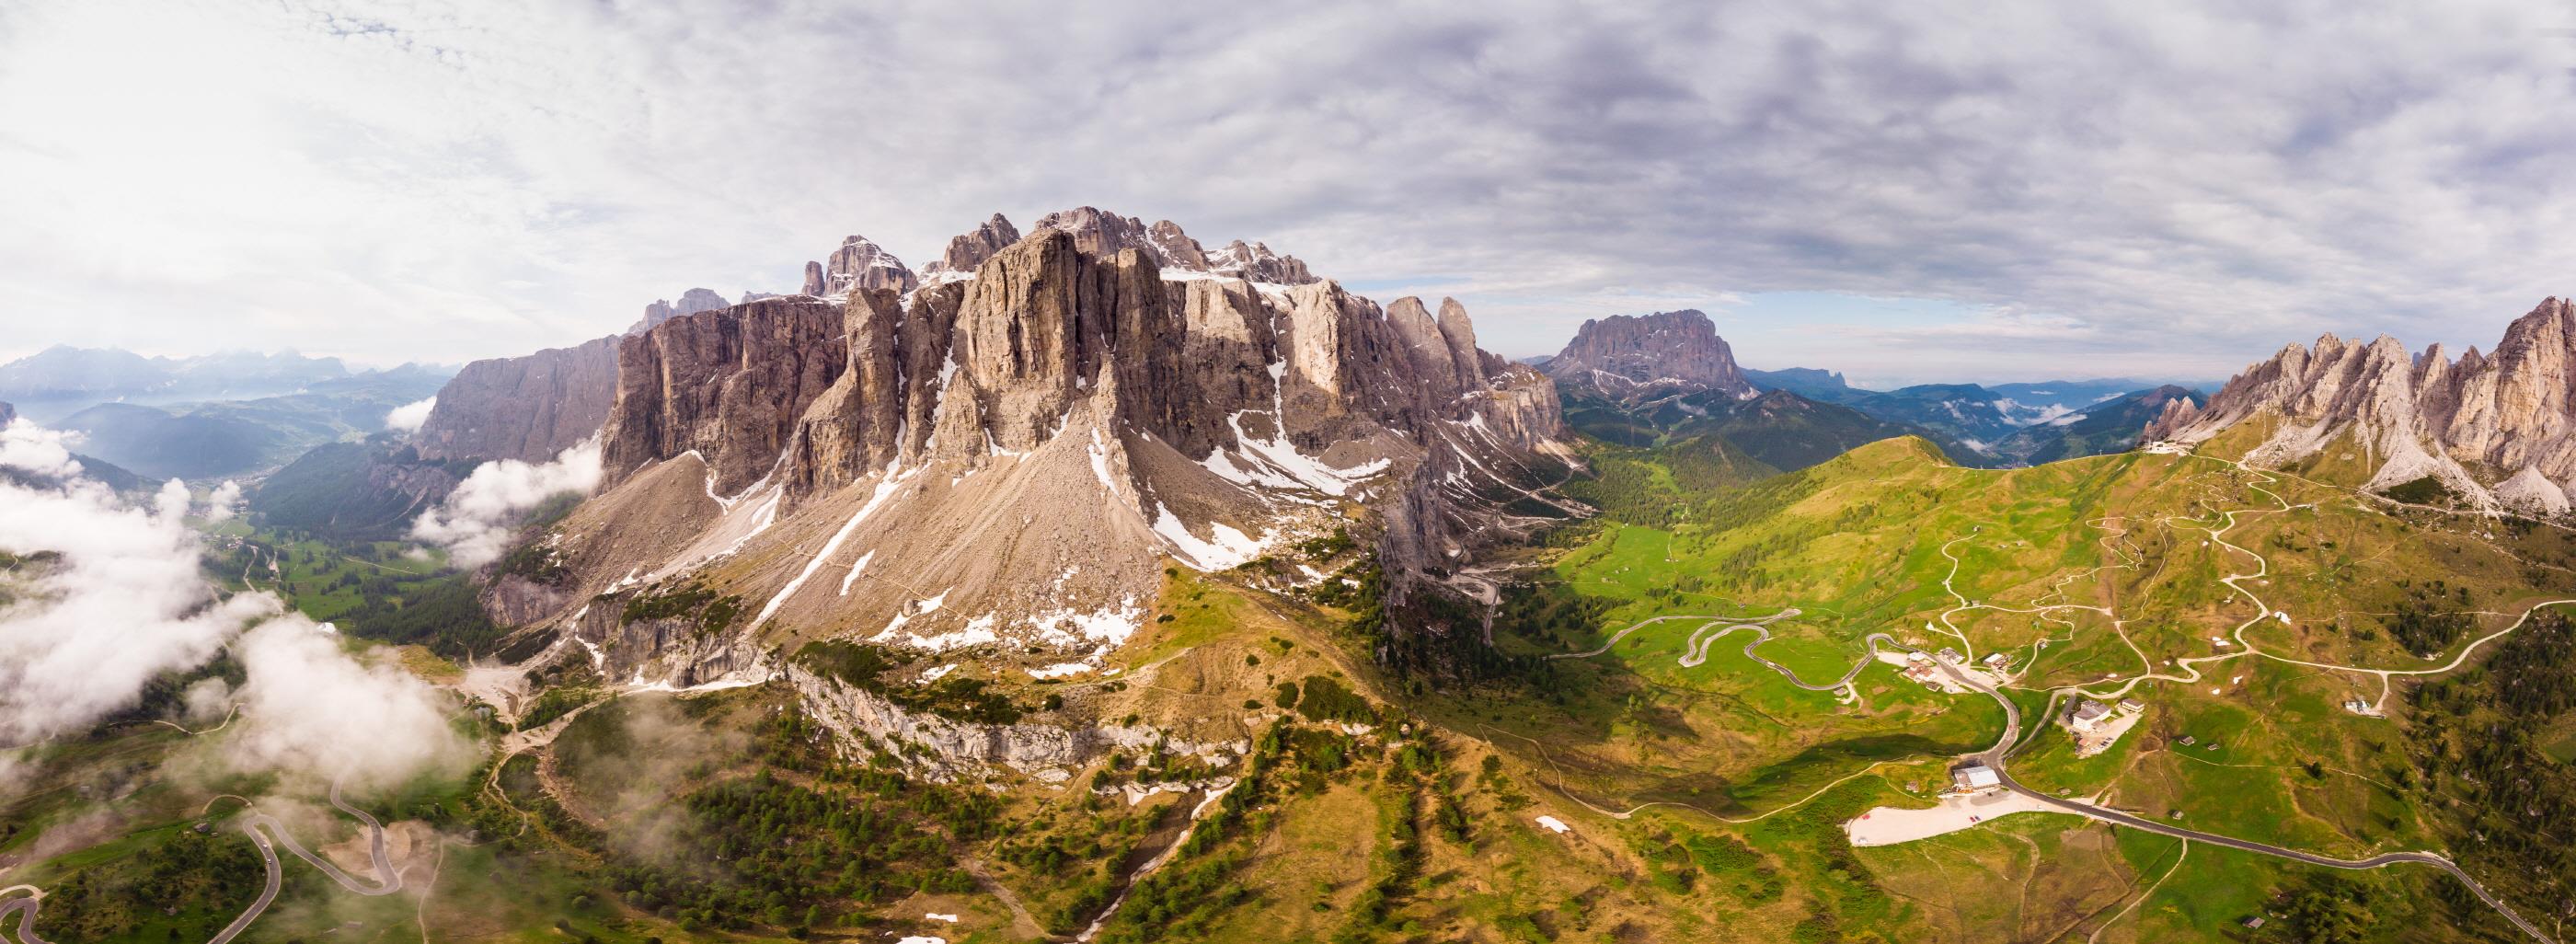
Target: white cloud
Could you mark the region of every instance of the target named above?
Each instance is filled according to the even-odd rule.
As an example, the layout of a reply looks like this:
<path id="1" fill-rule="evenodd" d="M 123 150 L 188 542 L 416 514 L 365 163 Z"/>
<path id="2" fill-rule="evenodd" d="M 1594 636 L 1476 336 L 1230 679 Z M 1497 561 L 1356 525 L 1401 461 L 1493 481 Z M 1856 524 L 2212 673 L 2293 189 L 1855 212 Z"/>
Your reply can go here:
<path id="1" fill-rule="evenodd" d="M 230 520 L 237 514 L 242 499 L 243 489 L 236 481 L 226 480 L 210 492 L 206 503 L 205 520 L 210 523 L 219 523 Z"/>
<path id="2" fill-rule="evenodd" d="M 437 398 L 432 396 L 418 401 L 399 406 L 389 411 L 385 418 L 385 428 L 389 431 L 407 434 L 417 432 L 426 420 L 435 406 Z"/>
<path id="3" fill-rule="evenodd" d="M 227 751 L 242 768 L 291 770 L 344 781 L 355 787 L 388 786 L 428 769 L 454 768 L 468 758 L 470 746 L 447 725 L 445 705 L 436 691 L 398 666 L 381 661 L 363 662 L 342 649 L 337 635 L 298 614 L 288 614 L 247 631 L 233 647 L 248 679 L 237 693 L 243 716 L 242 730 L 228 738 Z"/>
<path id="4" fill-rule="evenodd" d="M 241 708 L 241 724 L 229 728 L 217 747 L 244 769 L 279 769 L 381 786 L 461 756 L 466 747 L 446 725 L 435 689 L 391 666 L 359 662 L 307 619 L 267 592 L 245 592 L 221 598 L 199 572 L 201 539 L 183 523 L 190 496 L 184 484 L 173 480 L 147 501 L 128 503 L 94 482 L 77 481 L 60 488 L 31 488 L 0 481 L 0 550 L 23 560 L 0 575 L 14 599 L 0 608 L 0 788 L 19 765 L 20 749 L 76 732 L 136 703 L 145 684 L 158 675 L 199 666 L 229 644 L 244 668 L 247 681 L 237 694 L 212 678 L 192 685 L 181 697 L 188 718 L 217 719 L 233 704 Z"/>
<path id="5" fill-rule="evenodd" d="M 71 457 L 69 447 L 79 442 L 79 434 L 45 429 L 24 418 L 17 418 L 0 427 L 0 466 L 50 478 L 68 477 L 79 474 L 82 466 Z"/>
<path id="6" fill-rule="evenodd" d="M 514 526 L 523 514 L 549 498 L 566 493 L 587 494 L 601 479 L 601 448 L 596 436 L 561 452 L 554 460 L 539 465 L 507 459 L 480 464 L 438 507 L 423 514 L 413 525 L 412 537 L 447 548 L 454 565 L 468 569 L 498 560 L 514 533 Z"/>
<path id="7" fill-rule="evenodd" d="M 246 593 L 217 602 L 198 572 L 198 541 L 179 519 L 186 506 L 186 490 L 180 486 L 178 512 L 159 500 L 148 508 L 127 506 L 101 486 L 83 481 L 62 489 L 36 489 L 0 482 L 0 552 L 23 556 L 52 551 L 58 560 L 24 566 L 14 581 L 25 591 L 0 612 L 0 747 L 17 747 L 77 729 L 133 703 L 143 683 L 158 674 L 200 664 L 249 621 L 273 616 L 282 609 L 275 597 Z"/>

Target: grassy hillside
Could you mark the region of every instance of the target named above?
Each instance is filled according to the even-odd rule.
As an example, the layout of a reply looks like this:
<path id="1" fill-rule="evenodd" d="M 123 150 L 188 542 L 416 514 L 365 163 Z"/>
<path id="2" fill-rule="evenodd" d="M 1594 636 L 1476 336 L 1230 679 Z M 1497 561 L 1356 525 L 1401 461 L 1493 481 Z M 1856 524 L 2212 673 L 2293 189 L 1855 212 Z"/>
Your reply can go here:
<path id="1" fill-rule="evenodd" d="M 472 472 L 473 462 L 421 460 L 414 448 L 377 437 L 361 442 L 333 442 L 313 448 L 262 481 L 249 495 L 248 508 L 268 526 L 340 541 L 372 541 L 398 539 L 406 535 L 412 523 Z"/>
<path id="2" fill-rule="evenodd" d="M 1983 696 L 1934 694 L 1883 664 L 1863 664 L 1848 695 L 1802 690 L 1740 652 L 1749 634 L 1708 645 L 1704 664 L 1684 666 L 1695 629 L 1714 616 L 1745 620 L 1794 608 L 1757 651 L 1808 679 L 1832 680 L 1864 657 L 1863 637 L 1881 631 L 1917 646 L 2009 655 L 2024 716 L 2044 716 L 2067 689 L 2140 698 L 2144 719 L 2106 754 L 2078 759 L 2063 728 L 2030 726 L 2015 771 L 2026 781 L 2226 834 L 2344 857 L 2474 843 L 2458 808 L 2425 777 L 2458 762 L 2420 757 L 2401 676 L 2384 718 L 2352 713 L 2345 702 L 2381 699 L 2379 677 L 2334 666 L 2411 670 L 2437 666 L 2572 577 L 2567 533 L 2420 513 L 2397 517 L 2338 488 L 2241 470 L 2207 458 L 2126 454 L 2006 471 L 1957 468 L 1918 439 L 1873 444 L 1813 468 L 1713 492 L 1670 486 L 1676 471 L 1651 449 L 1613 452 L 1596 487 L 1609 514 L 1506 605 L 1497 642 L 1527 653 L 1579 653 L 1616 641 L 1599 657 L 1552 662 L 1517 700 L 1486 693 L 1452 707 L 1443 722 L 1499 729 L 1575 796 L 1613 811 L 1655 802 L 1706 827 L 1833 785 L 1816 801 L 1921 805 L 1902 786 L 1942 784 L 1946 757 L 1992 741 L 2001 718 Z M 1896 930 L 1892 938 L 2088 936 L 2173 863 L 2177 842 L 2028 813 L 1994 828 L 1848 853 L 1870 886 L 1901 904 L 1832 913 L 1838 926 Z M 2111 925 L 2103 940 L 2232 940 L 2249 914 L 2281 914 L 2325 878 L 2273 859 L 2193 849 L 2188 867 Z M 2353 880 L 2387 938 L 2412 914 L 2471 930 L 2495 921 L 2452 883 L 2421 872 L 2370 872 Z M 2242 625 L 2245 638 L 2273 655 L 2184 664 L 2238 648 L 2217 643 Z M 2234 573 L 2267 604 L 2260 610 L 2219 580 Z M 1831 888 L 1835 876 L 1806 874 L 1789 883 Z M 2557 732 L 2554 709 L 2533 730 Z M 2198 680 L 2137 680 L 2150 673 Z"/>

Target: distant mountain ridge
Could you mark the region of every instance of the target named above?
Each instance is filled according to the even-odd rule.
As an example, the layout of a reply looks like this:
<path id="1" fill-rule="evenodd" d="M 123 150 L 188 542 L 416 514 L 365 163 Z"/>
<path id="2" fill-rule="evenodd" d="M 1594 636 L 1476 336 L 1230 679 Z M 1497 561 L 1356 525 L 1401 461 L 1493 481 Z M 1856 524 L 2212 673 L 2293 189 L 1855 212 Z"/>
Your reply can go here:
<path id="1" fill-rule="evenodd" d="M 2422 483 L 2416 490 L 2446 492 L 2471 508 L 2557 515 L 2570 510 L 2569 484 L 2576 483 L 2576 304 L 2553 295 L 2510 324 L 2492 355 L 2473 347 L 2455 360 L 2438 343 L 2417 354 L 2385 334 L 2367 343 L 2325 335 L 2309 346 L 2289 345 L 2230 380 L 2203 408 L 2169 406 L 2145 434 L 2152 439 L 2205 448 L 2233 430 L 2249 427 L 2261 436 L 2249 446 L 2231 441 L 2228 451 L 2249 464 L 2347 466 L 2362 487 L 2382 492 Z"/>
<path id="2" fill-rule="evenodd" d="M 1996 451 L 2028 464 L 2040 464 L 2070 458 L 2127 451 L 2139 445 L 2144 429 L 2176 403 L 2186 408 L 2208 400 L 2200 391 L 2169 384 L 2119 395 L 2087 407 L 2084 412 L 2071 414 L 2023 428 L 1997 444 Z"/>
<path id="3" fill-rule="evenodd" d="M 1785 389 L 1763 390 L 1734 359 L 1732 350 L 1702 311 L 1683 310 L 1587 320 L 1559 354 L 1541 361 L 1539 367 L 1555 381 L 1567 424 L 1577 431 L 1614 444 L 1633 447 L 1675 446 L 1745 460 L 1722 463 L 1740 475 L 1802 469 L 1871 441 L 1905 435 L 1938 436 L 1925 428 L 1868 416 L 1852 408 Z M 1824 392 L 1846 389 L 1839 374 L 1801 369 L 1785 376 Z"/>
<path id="4" fill-rule="evenodd" d="M 169 403 L 251 399 L 293 394 L 322 385 L 373 378 L 401 378 L 443 373 L 441 369 L 413 363 L 382 370 L 351 371 L 338 357 L 307 357 L 290 350 L 273 353 L 226 352 L 190 357 L 155 357 L 115 348 L 94 349 L 58 345 L 0 366 L 0 398 L 17 404 L 21 412 L 42 422 L 104 402 Z"/>
<path id="5" fill-rule="evenodd" d="M 1876 418 L 1922 429 L 1958 460 L 1980 465 L 2021 465 L 2126 449 L 2135 444 L 2135 427 L 2117 435 L 2104 428 L 2126 420 L 2096 418 L 2105 413 L 2130 414 L 2123 404 L 2168 388 L 2198 399 L 2202 398 L 2188 387 L 2122 378 L 1986 385 L 1962 383 L 1916 385 L 1885 391 L 1851 387 L 1840 373 L 1807 367 L 1778 370 L 1747 370 L 1748 378 L 1766 389 L 1788 390 L 1815 400 L 1844 405 Z M 2077 424 L 2089 421 L 2069 442 L 2061 442 Z M 2159 406 L 2174 394 L 2151 396 Z"/>
<path id="6" fill-rule="evenodd" d="M 1710 391 L 1748 400 L 1758 392 L 1735 360 L 1728 344 L 1717 335 L 1713 322 L 1700 310 L 1685 309 L 1637 316 L 1619 315 L 1585 321 L 1561 352 L 1543 363 L 1540 368 L 1563 387 L 1584 389 L 1602 397 L 1628 403 L 1640 403 L 1660 397 Z"/>
<path id="7" fill-rule="evenodd" d="M 45 425 L 84 434 L 83 450 L 147 478 L 204 480 L 251 477 L 285 466 L 308 449 L 324 443 L 383 431 L 389 410 L 433 394 L 447 378 L 439 371 L 409 367 L 358 374 L 310 384 L 294 393 L 235 400 L 214 400 L 158 405 L 107 401 L 55 419 Z"/>

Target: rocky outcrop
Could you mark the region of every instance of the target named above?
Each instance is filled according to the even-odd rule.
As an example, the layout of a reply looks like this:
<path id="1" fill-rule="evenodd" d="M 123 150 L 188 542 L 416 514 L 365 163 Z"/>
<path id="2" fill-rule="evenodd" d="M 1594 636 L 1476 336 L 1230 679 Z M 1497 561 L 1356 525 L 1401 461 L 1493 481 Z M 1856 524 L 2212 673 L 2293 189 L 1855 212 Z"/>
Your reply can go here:
<path id="1" fill-rule="evenodd" d="M 723 297 L 708 288 L 692 288 L 684 292 L 677 303 L 667 300 L 657 300 L 646 307 L 644 316 L 625 331 L 626 335 L 638 334 L 674 317 L 730 307 Z M 747 292 L 745 302 L 751 300 Z"/>
<path id="2" fill-rule="evenodd" d="M 823 261 L 807 263 L 803 294 L 814 296 L 840 296 L 857 289 L 880 289 L 907 293 L 918 286 L 918 278 L 902 261 L 863 236 L 851 235 Z"/>
<path id="3" fill-rule="evenodd" d="M 976 229 L 952 238 L 941 258 L 928 265 L 922 274 L 924 281 L 932 283 L 970 277 L 984 261 L 1020 240 L 1021 234 L 1004 215 L 997 213 Z"/>
<path id="4" fill-rule="evenodd" d="M 770 474 L 807 407 L 837 381 L 848 364 L 842 305 L 803 296 L 773 299 L 672 319 L 644 333 L 620 340 L 614 404 L 604 430 L 602 459 L 606 485 L 621 481 L 648 463 L 695 451 L 712 469 L 711 489 L 730 494 Z"/>
<path id="5" fill-rule="evenodd" d="M 598 432 L 608 417 L 618 384 L 618 338 L 601 338 L 576 347 L 543 350 L 526 356 L 478 361 L 468 365 L 440 389 L 434 406 L 413 439 L 423 458 L 434 460 L 517 460 L 541 463 Z"/>
<path id="6" fill-rule="evenodd" d="M 1713 322 L 1701 311 L 1688 309 L 1637 316 L 1616 316 L 1586 321 L 1563 350 L 1545 362 L 1542 369 L 1562 385 L 1615 400 L 1638 402 L 1676 394 L 1715 390 L 1748 400 L 1759 393 L 1734 359 L 1727 343 L 1716 334 Z"/>
<path id="7" fill-rule="evenodd" d="M 2145 437 L 2150 439 L 2166 437 L 2157 435 L 2157 431 L 2179 431 L 2189 426 L 2200 417 L 2202 411 L 2198 404 L 2188 397 L 2167 399 L 2157 417 L 2150 421 L 2145 429 Z"/>
<path id="8" fill-rule="evenodd" d="M 2386 335 L 2366 343 L 2326 335 L 2310 346 L 2291 345 L 2236 376 L 2199 411 L 2171 407 L 2146 428 L 2146 439 L 2197 445 L 2250 420 L 2275 421 L 2276 427 L 2244 456 L 2249 462 L 2277 464 L 2306 459 L 2338 441 L 2354 441 L 2375 471 L 2366 487 L 2385 488 L 2431 476 L 2479 505 L 2548 510 L 2564 502 L 2566 484 L 2576 479 L 2576 327 L 2576 307 L 2553 296 L 2511 324 L 2493 355 L 2472 348 L 2454 361 L 2438 344 L 2415 356 Z M 2559 502 L 2546 499 L 2548 490 L 2558 491 Z"/>

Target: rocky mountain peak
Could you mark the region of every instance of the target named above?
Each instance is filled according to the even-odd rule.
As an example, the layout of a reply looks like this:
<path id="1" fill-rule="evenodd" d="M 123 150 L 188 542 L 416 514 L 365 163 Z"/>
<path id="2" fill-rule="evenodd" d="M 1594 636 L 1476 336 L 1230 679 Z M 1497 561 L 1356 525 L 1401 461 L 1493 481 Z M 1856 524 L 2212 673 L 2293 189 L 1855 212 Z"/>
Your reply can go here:
<path id="1" fill-rule="evenodd" d="M 845 295 L 854 289 L 885 289 L 907 293 L 918 286 L 919 279 L 902 261 L 875 243 L 860 235 L 851 235 L 822 262 L 808 262 L 802 294 L 820 297 Z"/>
<path id="2" fill-rule="evenodd" d="M 1745 400 L 1758 394 L 1733 357 L 1730 347 L 1716 333 L 1713 322 L 1699 310 L 1688 309 L 1637 316 L 1620 315 L 1585 321 L 1569 344 L 1542 368 L 1562 384 L 1573 384 L 1615 399 L 1640 400 L 1684 392 L 1720 390 Z"/>
<path id="3" fill-rule="evenodd" d="M 623 333 L 630 335 L 637 334 L 672 318 L 730 306 L 722 296 L 707 288 L 691 288 L 686 291 L 676 303 L 668 300 L 657 300 L 646 307 L 643 317 Z"/>
<path id="4" fill-rule="evenodd" d="M 2327 334 L 2310 350 L 2293 345 L 2235 377 L 2197 414 L 2168 413 L 2149 425 L 2145 437 L 2197 445 L 2246 420 L 2269 416 L 2285 421 L 2245 459 L 2264 465 L 2305 459 L 2340 441 L 2351 442 L 2377 466 L 2368 487 L 2385 488 L 2431 476 L 2476 504 L 2491 508 L 2551 509 L 2560 503 L 2542 500 L 2538 482 L 2559 490 L 2576 477 L 2576 310 L 2554 296 L 2511 323 L 2491 355 L 2472 347 L 2454 362 L 2439 344 L 2411 356 L 2404 345 L 2386 334 L 2360 345 Z"/>
<path id="5" fill-rule="evenodd" d="M 928 265 L 923 272 L 923 281 L 933 283 L 972 276 L 978 267 L 987 259 L 1020 240 L 1021 234 L 1003 214 L 996 213 L 976 229 L 952 238 L 941 258 Z"/>

